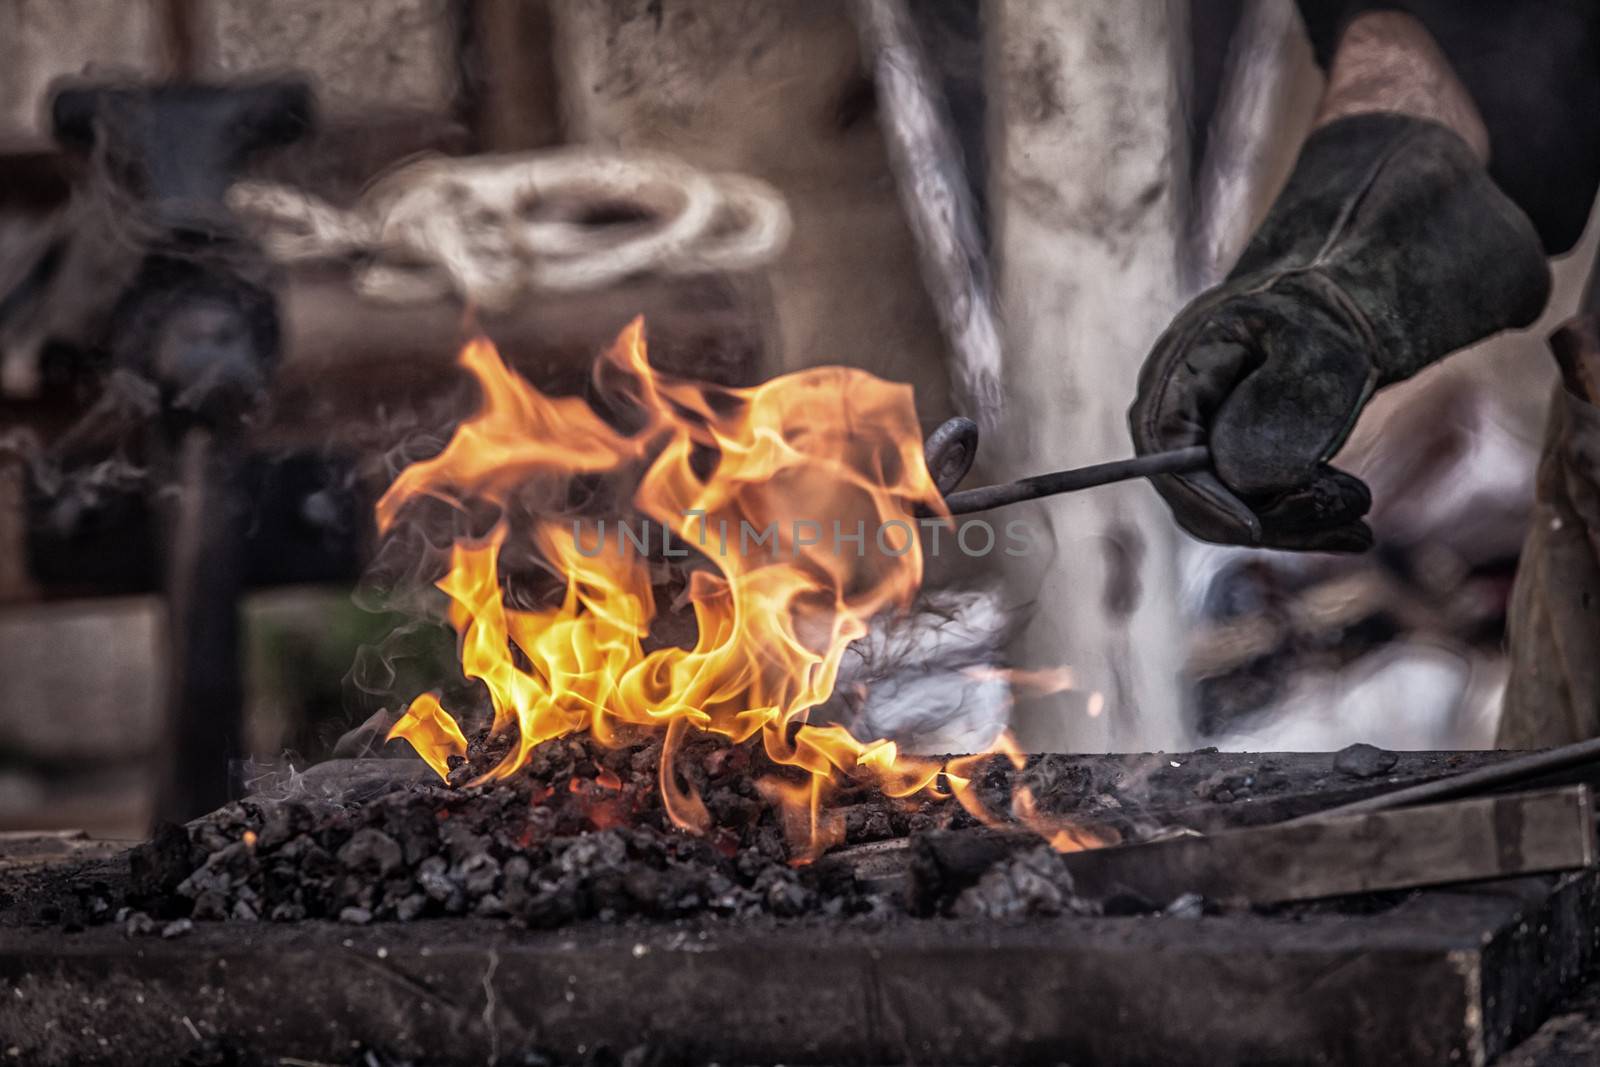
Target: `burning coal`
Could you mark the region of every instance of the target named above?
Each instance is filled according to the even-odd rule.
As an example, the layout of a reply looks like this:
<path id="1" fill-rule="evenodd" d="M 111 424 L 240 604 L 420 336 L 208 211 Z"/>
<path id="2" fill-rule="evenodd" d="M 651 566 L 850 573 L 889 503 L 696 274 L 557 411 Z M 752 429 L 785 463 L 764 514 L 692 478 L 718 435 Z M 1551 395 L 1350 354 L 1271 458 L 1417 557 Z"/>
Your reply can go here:
<path id="1" fill-rule="evenodd" d="M 485 534 L 456 538 L 440 588 L 447 597 L 464 675 L 484 685 L 493 709 L 492 736 L 509 742 L 502 757 L 473 784 L 514 775 L 546 742 L 582 731 L 604 746 L 623 733 L 660 731 L 659 787 L 665 811 L 679 828 L 709 831 L 712 817 L 689 779 L 675 768 L 686 737 L 697 732 L 755 744 L 791 776 L 758 783 L 768 800 L 783 807 L 799 855 L 814 857 L 839 840 L 843 829 L 827 805 L 830 789 L 847 781 L 897 797 L 952 795 L 976 817 L 988 821 L 971 786 L 975 762 L 1000 754 L 1022 760 L 1004 736 L 988 753 L 947 761 L 905 755 L 891 740 L 860 740 L 842 726 L 811 724 L 809 714 L 833 694 L 845 650 L 881 615 L 906 611 L 921 585 L 924 558 L 916 532 L 918 510 L 948 515 L 927 469 L 910 388 L 837 366 L 800 371 L 747 390 L 719 387 L 659 375 L 647 362 L 642 321 L 633 321 L 593 369 L 595 402 L 545 395 L 512 372 L 486 338 L 466 344 L 459 361 L 481 387 L 482 403 L 438 455 L 403 469 L 377 506 L 380 530 L 391 531 L 406 507 L 425 497 L 474 514 L 487 506 L 495 517 Z M 673 644 L 652 637 L 662 617 L 650 553 L 596 552 L 572 516 L 597 509 L 631 511 L 661 528 L 666 553 L 687 557 L 686 599 L 695 624 L 692 640 Z M 388 737 L 405 739 L 441 777 L 468 748 L 463 729 L 436 692 L 415 698 Z M 888 549 L 841 552 L 827 537 L 811 536 L 819 515 L 845 530 L 905 531 Z M 506 593 L 512 560 L 553 574 L 550 603 L 526 608 Z M 729 529 L 771 532 L 757 552 L 697 549 Z M 1059 849 L 1098 843 L 1067 826 L 1040 826 Z M 1024 789 L 1015 798 L 1013 816 L 1031 817 L 1034 805 Z"/>

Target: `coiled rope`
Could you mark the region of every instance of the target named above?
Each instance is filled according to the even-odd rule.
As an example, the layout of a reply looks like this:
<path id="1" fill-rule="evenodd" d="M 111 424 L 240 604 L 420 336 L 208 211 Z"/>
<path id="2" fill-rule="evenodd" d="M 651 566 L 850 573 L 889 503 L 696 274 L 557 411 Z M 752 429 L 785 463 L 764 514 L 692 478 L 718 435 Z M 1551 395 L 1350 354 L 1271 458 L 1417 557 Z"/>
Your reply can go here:
<path id="1" fill-rule="evenodd" d="M 249 181 L 236 183 L 227 194 L 230 206 L 258 236 L 270 256 L 284 262 L 354 258 L 356 289 L 365 297 L 392 303 L 421 302 L 454 294 L 487 311 L 504 311 L 529 291 L 590 291 L 645 272 L 675 274 L 747 270 L 770 263 L 785 246 L 793 225 L 784 199 L 769 184 L 745 175 L 705 172 L 666 154 L 606 151 L 583 147 L 522 154 L 423 158 L 402 165 L 373 183 L 354 206 L 345 210 L 291 185 Z"/>

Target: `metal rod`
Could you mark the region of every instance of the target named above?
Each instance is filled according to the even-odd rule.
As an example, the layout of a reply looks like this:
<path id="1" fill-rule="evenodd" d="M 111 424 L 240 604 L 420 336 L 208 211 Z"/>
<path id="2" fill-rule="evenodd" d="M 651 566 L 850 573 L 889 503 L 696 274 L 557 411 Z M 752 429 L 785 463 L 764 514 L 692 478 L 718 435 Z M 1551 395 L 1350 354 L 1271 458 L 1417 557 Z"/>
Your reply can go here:
<path id="1" fill-rule="evenodd" d="M 1511 786 L 1523 785 L 1560 773 L 1584 769 L 1600 769 L 1600 739 L 1592 739 L 1532 753 L 1494 765 L 1374 796 L 1303 817 L 1298 822 L 1332 816 L 1373 812 L 1425 803 L 1445 801 Z"/>
<path id="2" fill-rule="evenodd" d="M 1131 458 L 1034 476 L 1012 482 L 960 491 L 947 495 L 945 502 L 951 514 L 968 514 L 1029 500 L 1153 475 L 1185 473 L 1204 469 L 1210 465 L 1210 450 L 1204 444 Z"/>

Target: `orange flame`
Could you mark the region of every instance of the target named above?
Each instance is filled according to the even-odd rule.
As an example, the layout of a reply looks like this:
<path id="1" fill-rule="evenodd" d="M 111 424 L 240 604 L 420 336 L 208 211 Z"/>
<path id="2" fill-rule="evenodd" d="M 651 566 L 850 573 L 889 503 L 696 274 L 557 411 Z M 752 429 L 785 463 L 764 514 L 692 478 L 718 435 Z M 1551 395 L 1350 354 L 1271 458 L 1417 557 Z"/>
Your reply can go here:
<path id="1" fill-rule="evenodd" d="M 711 819 L 698 794 L 674 770 L 674 754 L 689 730 L 707 731 L 739 742 L 758 736 L 772 761 L 809 772 L 809 784 L 765 782 L 762 790 L 784 807 L 786 824 L 812 857 L 839 839 L 842 828 L 825 808 L 828 787 L 839 777 L 868 782 L 897 798 L 939 788 L 940 762 L 901 755 L 891 741 L 862 742 L 840 726 L 811 726 L 807 714 L 832 694 L 842 654 L 878 613 L 906 608 L 920 585 L 924 558 L 915 532 L 917 507 L 945 511 L 926 467 L 910 389 L 851 369 L 824 366 L 743 390 L 670 379 L 648 366 L 641 320 L 634 320 L 594 368 L 600 392 L 626 396 L 633 429 L 618 429 L 581 398 L 549 398 L 509 370 L 490 341 L 477 337 L 459 356 L 482 390 L 482 404 L 438 456 L 404 469 L 377 505 L 380 530 L 389 530 L 404 505 L 420 496 L 498 504 L 502 515 L 487 538 L 454 544 L 448 571 L 438 585 L 448 596 L 464 674 L 485 684 L 494 710 L 493 732 L 516 742 L 485 778 L 512 775 L 547 740 L 585 729 L 604 744 L 622 723 L 665 732 L 659 782 L 666 812 L 682 828 L 703 833 Z M 657 611 L 640 530 L 665 554 L 696 558 L 687 590 L 698 630 L 692 648 L 644 646 Z M 557 606 L 528 610 L 508 606 L 502 592 L 499 561 L 511 535 L 508 511 L 532 501 L 531 545 L 566 586 Z M 415 700 L 388 736 L 405 738 L 440 775 L 466 747 L 459 726 L 431 693 Z M 635 478 L 631 504 L 647 521 L 627 529 L 559 514 L 574 493 L 599 479 Z M 959 773 L 945 779 L 969 810 L 981 811 Z"/>
<path id="2" fill-rule="evenodd" d="M 450 756 L 465 756 L 467 743 L 455 720 L 442 708 L 435 694 L 429 693 L 416 698 L 388 734 L 388 739 L 405 738 L 432 769 L 442 777 L 448 777 Z"/>

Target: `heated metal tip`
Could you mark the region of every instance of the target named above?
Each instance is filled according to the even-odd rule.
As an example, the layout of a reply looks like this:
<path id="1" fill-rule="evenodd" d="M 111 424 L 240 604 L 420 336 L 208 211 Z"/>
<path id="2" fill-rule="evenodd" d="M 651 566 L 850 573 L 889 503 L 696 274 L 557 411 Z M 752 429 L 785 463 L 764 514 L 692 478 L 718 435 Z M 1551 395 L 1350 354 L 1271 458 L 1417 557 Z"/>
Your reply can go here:
<path id="1" fill-rule="evenodd" d="M 975 459 L 979 433 L 977 423 L 965 417 L 958 416 L 947 420 L 934 430 L 925 440 L 924 449 L 926 463 L 940 494 L 948 496 L 969 471 Z"/>

